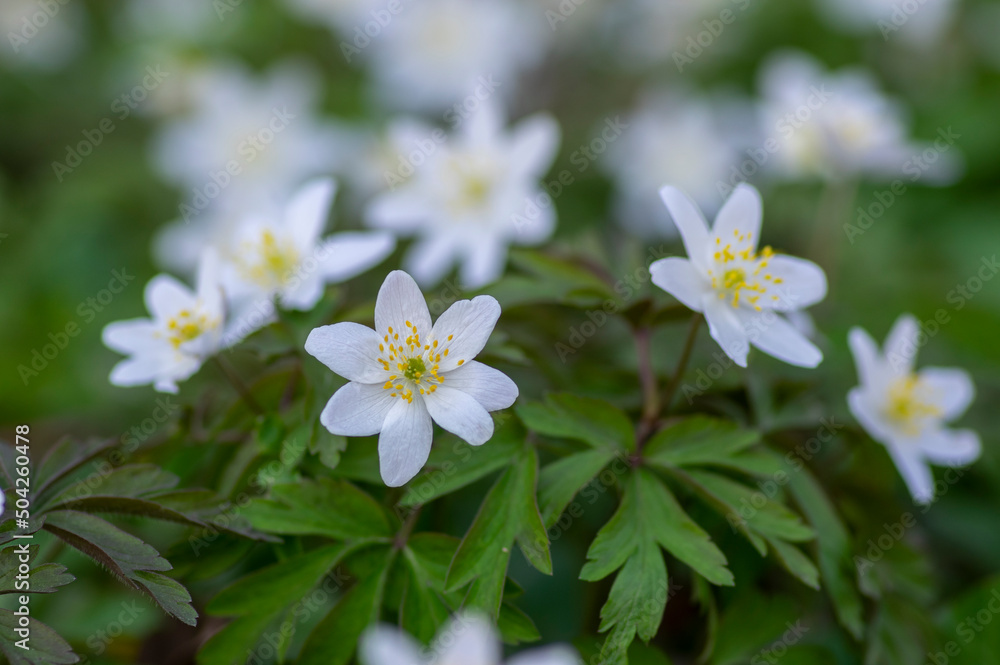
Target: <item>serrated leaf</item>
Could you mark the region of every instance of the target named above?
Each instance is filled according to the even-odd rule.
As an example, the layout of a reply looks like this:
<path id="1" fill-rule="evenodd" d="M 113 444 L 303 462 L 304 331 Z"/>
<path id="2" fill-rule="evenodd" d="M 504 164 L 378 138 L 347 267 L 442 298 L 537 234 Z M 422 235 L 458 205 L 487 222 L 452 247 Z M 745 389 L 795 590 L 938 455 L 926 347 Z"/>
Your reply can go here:
<path id="1" fill-rule="evenodd" d="M 552 570 L 546 531 L 537 507 L 536 498 L 537 455 L 532 447 L 527 445 L 489 491 L 473 523 L 460 545 L 449 570 L 446 590 L 450 592 L 462 588 L 478 577 L 489 576 L 496 579 L 498 575 L 502 587 L 510 551 L 516 541 L 530 563 L 545 574 L 551 574 Z M 491 614 L 496 614 L 500 602 L 497 598 L 497 606 Z"/>
<path id="2" fill-rule="evenodd" d="M 56 509 L 84 501 L 89 498 L 99 497 L 138 498 L 173 489 L 180 482 L 177 476 L 154 465 L 143 464 L 123 466 L 100 478 L 95 488 L 94 479 L 88 478 L 70 485 L 48 500 L 40 510 Z"/>
<path id="3" fill-rule="evenodd" d="M 628 417 L 618 408 L 604 401 L 565 393 L 547 395 L 544 403 L 535 402 L 522 404 L 516 407 L 517 414 L 529 429 L 543 435 L 582 441 L 596 448 L 613 448 L 630 451 L 635 449 L 634 430 Z"/>
<path id="4" fill-rule="evenodd" d="M 763 492 L 711 472 L 690 470 L 689 474 L 700 486 L 722 501 L 728 509 L 727 518 L 731 523 L 743 521 L 754 531 L 766 537 L 769 536 L 792 542 L 805 542 L 815 538 L 815 531 L 804 524 L 800 517 L 784 506 L 772 500 Z"/>
<path id="5" fill-rule="evenodd" d="M 639 469 L 627 479 L 621 505 L 609 522 L 602 528 L 587 554 L 588 561 L 581 572 L 581 580 L 598 581 L 623 565 L 641 543 L 648 542 L 659 545 L 714 584 L 721 585 L 733 585 L 733 577 L 727 566 L 726 558 L 709 537 L 684 511 L 661 481 L 647 471 Z"/>
<path id="6" fill-rule="evenodd" d="M 195 625 L 197 614 L 190 604 L 190 597 L 180 584 L 173 580 L 153 573 L 171 570 L 171 566 L 153 547 L 102 519 L 86 513 L 66 510 L 49 512 L 44 529 L 98 562 L 115 575 L 123 584 L 147 594 L 155 600 L 165 612 L 189 625 Z"/>
<path id="7" fill-rule="evenodd" d="M 522 643 L 529 643 L 539 641 L 542 637 L 530 617 L 511 603 L 504 602 L 501 606 L 498 618 L 497 627 L 505 644 L 517 646 Z"/>
<path id="8" fill-rule="evenodd" d="M 30 638 L 24 645 L 28 648 L 21 648 L 17 643 L 24 638 L 15 631 L 21 627 L 19 617 L 9 610 L 0 609 L 0 654 L 4 655 L 9 665 L 68 665 L 79 662 L 79 657 L 74 654 L 70 645 L 50 627 L 32 617 L 28 619 L 29 623 L 27 627 Z"/>
<path id="9" fill-rule="evenodd" d="M 757 431 L 743 429 L 728 421 L 699 416 L 695 416 L 681 421 L 658 432 L 646 445 L 643 452 L 644 458 L 654 464 L 668 467 L 700 465 L 725 462 L 738 453 L 759 442 L 761 437 Z"/>
<path id="10" fill-rule="evenodd" d="M 29 571 L 27 580 L 17 580 L 20 575 L 18 568 L 21 563 L 31 564 L 38 552 L 39 547 L 35 544 L 28 547 L 27 561 L 20 560 L 24 553 L 19 547 L 8 548 L 0 552 L 0 594 L 17 593 L 54 593 L 58 587 L 74 582 L 75 577 L 67 572 L 66 567 L 60 564 L 52 563 L 43 564 Z"/>
<path id="11" fill-rule="evenodd" d="M 272 487 L 270 498 L 254 500 L 244 509 L 243 514 L 254 527 L 268 533 L 283 535 L 316 535 L 339 539 L 389 538 L 392 534 L 389 521 L 379 505 L 371 497 L 346 481 L 329 479 L 321 479 L 317 481 L 307 480 L 291 485 L 277 485 Z"/>
<path id="12" fill-rule="evenodd" d="M 538 500 L 545 526 L 550 528 L 557 522 L 566 508 L 580 490 L 598 475 L 619 453 L 611 448 L 582 451 L 561 459 L 542 469 L 539 478 Z"/>
<path id="13" fill-rule="evenodd" d="M 403 629 L 423 643 L 428 644 L 433 639 L 441 625 L 445 624 L 451 612 L 439 595 L 442 590 L 435 575 L 427 571 L 420 559 L 408 548 L 404 548 L 404 555 L 408 578 L 399 613 L 400 624 Z"/>
<path id="14" fill-rule="evenodd" d="M 621 506 L 598 534 L 587 554 L 588 561 L 581 572 L 581 580 L 597 581 L 620 569 L 602 611 L 601 632 L 611 631 L 601 652 L 601 663 L 621 663 L 636 635 L 647 641 L 655 635 L 670 593 L 666 568 L 660 548 L 664 548 L 714 584 L 733 585 L 733 579 L 725 557 L 701 528 L 689 518 L 661 481 L 649 472 L 639 469 L 626 478 Z"/>

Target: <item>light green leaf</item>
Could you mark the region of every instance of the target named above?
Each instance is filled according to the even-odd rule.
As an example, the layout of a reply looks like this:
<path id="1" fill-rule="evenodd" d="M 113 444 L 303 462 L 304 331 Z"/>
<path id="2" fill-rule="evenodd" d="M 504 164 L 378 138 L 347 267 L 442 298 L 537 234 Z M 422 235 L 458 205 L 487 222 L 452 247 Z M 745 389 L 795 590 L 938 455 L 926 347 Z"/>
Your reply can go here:
<path id="1" fill-rule="evenodd" d="M 553 526 L 579 491 L 601 472 L 618 454 L 613 448 L 605 448 L 580 452 L 561 459 L 542 469 L 539 479 L 538 499 L 544 523 L 549 529 Z"/>
<path id="2" fill-rule="evenodd" d="M 644 458 L 656 465 L 670 467 L 712 464 L 727 461 L 735 455 L 760 441 L 760 435 L 757 431 L 743 429 L 728 421 L 699 416 L 695 416 L 681 421 L 660 431 L 649 441 L 644 450 Z"/>
<path id="3" fill-rule="evenodd" d="M 531 402 L 519 405 L 516 409 L 518 415 L 528 428 L 542 435 L 583 441 L 596 448 L 612 448 L 631 451 L 635 449 L 634 430 L 628 417 L 618 408 L 604 401 L 565 393 L 547 395 L 544 403 Z"/>

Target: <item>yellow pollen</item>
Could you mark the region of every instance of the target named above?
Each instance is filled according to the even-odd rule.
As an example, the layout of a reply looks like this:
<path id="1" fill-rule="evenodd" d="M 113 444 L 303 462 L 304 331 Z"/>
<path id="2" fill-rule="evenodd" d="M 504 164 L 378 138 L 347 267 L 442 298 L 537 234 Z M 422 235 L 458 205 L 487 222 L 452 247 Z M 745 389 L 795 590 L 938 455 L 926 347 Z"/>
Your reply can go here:
<path id="1" fill-rule="evenodd" d="M 924 386 L 916 375 L 912 374 L 896 379 L 889 388 L 887 403 L 883 411 L 887 418 L 901 428 L 906 434 L 915 435 L 919 434 L 922 429 L 922 421 L 928 418 L 940 417 L 942 413 L 938 407 L 926 400 L 927 396 Z"/>

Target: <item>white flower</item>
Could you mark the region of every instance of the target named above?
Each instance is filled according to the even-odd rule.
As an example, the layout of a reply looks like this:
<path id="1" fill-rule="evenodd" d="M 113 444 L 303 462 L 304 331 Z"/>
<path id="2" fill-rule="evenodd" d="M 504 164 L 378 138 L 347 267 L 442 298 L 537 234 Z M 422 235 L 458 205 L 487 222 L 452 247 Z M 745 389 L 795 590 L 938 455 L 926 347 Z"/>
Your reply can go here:
<path id="1" fill-rule="evenodd" d="M 0 50 L 0 60 L 13 68 L 34 68 L 44 70 L 56 70 L 70 64 L 87 43 L 87 13 L 84 4 L 75 2 L 52 5 L 42 4 L 36 0 L 3 0 L 0 4 L 0 29 L 5 45 Z"/>
<path id="2" fill-rule="evenodd" d="M 903 175 L 904 166 L 928 146 L 908 141 L 906 117 L 901 106 L 883 94 L 870 74 L 862 70 L 846 70 L 832 74 L 825 72 L 816 60 L 801 52 L 784 52 L 769 59 L 761 71 L 761 86 L 764 99 L 761 108 L 762 131 L 765 137 L 763 145 L 776 144 L 776 149 L 767 148 L 778 173 L 789 178 L 870 176 L 895 178 Z M 929 168 L 919 170 L 917 174 L 932 182 L 953 179 L 959 169 L 956 150 L 947 153 L 938 148 L 936 161 Z"/>
<path id="3" fill-rule="evenodd" d="M 486 620 L 474 615 L 458 615 L 443 628 L 428 651 L 408 635 L 397 628 L 388 626 L 379 626 L 369 629 L 362 637 L 359 647 L 359 658 L 363 665 L 500 665 L 502 658 L 501 646 L 495 630 Z M 506 665 L 580 665 L 581 659 L 575 651 L 565 646 L 556 646 L 528 651 L 509 660 Z"/>
<path id="4" fill-rule="evenodd" d="M 220 349 L 224 335 L 225 311 L 224 297 L 218 278 L 218 262 L 213 252 L 206 252 L 200 265 L 196 292 L 170 276 L 161 274 L 151 279 L 145 290 L 145 303 L 152 318 L 113 322 L 104 328 L 102 338 L 105 345 L 129 357 L 117 364 L 111 372 L 110 383 L 125 387 L 153 384 L 158 391 L 177 393 L 177 382 L 186 380 L 199 370 L 204 361 Z"/>
<path id="5" fill-rule="evenodd" d="M 663 182 L 671 182 L 689 194 L 704 211 L 716 211 L 721 201 L 719 184 L 728 181 L 732 165 L 740 161 L 738 138 L 730 129 L 732 123 L 724 122 L 716 108 L 700 98 L 688 96 L 669 96 L 659 93 L 645 97 L 637 111 L 626 121 L 628 126 L 621 137 L 609 147 L 606 159 L 600 162 L 615 179 L 618 191 L 616 210 L 618 221 L 645 238 L 675 231 L 657 194 Z"/>
<path id="6" fill-rule="evenodd" d="M 277 299 L 285 309 L 310 310 L 321 298 L 326 284 L 344 281 L 364 272 L 387 257 L 396 245 L 392 234 L 381 232 L 342 232 L 325 239 L 320 239 L 337 188 L 333 179 L 321 179 L 306 184 L 295 194 L 279 218 L 260 216 L 247 217 L 234 231 L 223 257 L 222 281 L 228 298 L 241 315 L 247 308 L 256 309 Z M 257 326 L 242 326 L 241 337 L 267 321 L 259 321 Z"/>
<path id="7" fill-rule="evenodd" d="M 933 47 L 950 25 L 958 3 L 954 0 L 925 0 L 909 5 L 898 0 L 818 0 L 821 10 L 835 27 L 849 32 L 858 33 L 877 31 L 887 40 L 897 38 L 916 47 Z"/>
<path id="8" fill-rule="evenodd" d="M 758 190 L 741 183 L 720 210 L 711 231 L 696 205 L 680 190 L 668 186 L 661 189 L 661 195 L 680 233 L 689 258 L 663 258 L 649 266 L 653 283 L 668 292 L 692 310 L 704 313 L 711 335 L 738 365 L 745 368 L 750 344 L 784 362 L 803 367 L 816 367 L 822 360 L 822 352 L 781 315 L 819 303 L 827 293 L 826 277 L 821 268 L 809 261 L 775 253 L 768 247 L 757 249 L 761 232 L 762 204 Z"/>
<path id="9" fill-rule="evenodd" d="M 432 444 L 432 421 L 473 445 L 481 445 L 493 437 L 494 423 L 488 412 L 508 408 L 517 399 L 518 388 L 505 374 L 473 360 L 484 347 L 500 315 L 499 303 L 489 295 L 454 303 L 433 326 L 427 306 L 417 284 L 402 270 L 389 273 L 379 292 L 375 307 L 375 330 L 348 321 L 312 330 L 304 346 L 308 352 L 350 382 L 335 393 L 321 414 L 321 422 L 334 434 L 349 436 L 368 436 L 380 433 L 378 447 L 382 479 L 390 486 L 401 486 L 413 478 L 426 463 Z"/>
<path id="10" fill-rule="evenodd" d="M 335 128 L 317 118 L 313 112 L 318 90 L 318 80 L 310 69 L 291 63 L 276 66 L 264 79 L 255 78 L 240 65 L 216 65 L 206 72 L 210 79 L 202 80 L 189 92 L 200 95 L 189 114 L 168 124 L 158 137 L 155 148 L 155 164 L 165 177 L 185 189 L 181 217 L 192 226 L 208 220 L 216 210 L 224 210 L 234 215 L 282 205 L 296 188 L 311 177 L 328 174 L 336 163 L 337 148 L 341 145 Z"/>
<path id="11" fill-rule="evenodd" d="M 519 73 L 539 62 L 547 46 L 547 34 L 542 17 L 520 0 L 422 0 L 404 4 L 404 9 L 373 39 L 370 47 L 373 70 L 379 95 L 394 107 L 413 110 L 439 111 L 470 99 L 475 101 L 494 96 L 510 99 L 516 91 Z"/>
<path id="12" fill-rule="evenodd" d="M 421 284 L 432 285 L 444 278 L 456 259 L 462 260 L 460 276 L 465 287 L 478 288 L 497 279 L 503 273 L 509 244 L 537 244 L 548 238 L 555 228 L 555 207 L 540 186 L 540 179 L 551 166 L 559 141 L 559 128 L 554 119 L 545 115 L 536 115 L 521 122 L 509 132 L 504 131 L 502 113 L 494 103 L 485 105 L 462 125 L 458 133 L 438 144 L 427 138 L 435 147 L 425 159 L 416 161 L 415 172 L 405 183 L 373 200 L 366 213 L 368 224 L 403 234 L 418 234 L 420 239 L 406 256 L 405 265 Z"/>
<path id="13" fill-rule="evenodd" d="M 981 447 L 979 435 L 972 430 L 948 430 L 945 425 L 963 414 L 974 399 L 975 390 L 969 374 L 961 369 L 927 367 L 917 373 L 914 368 L 921 332 L 918 322 L 911 316 L 905 315 L 899 318 L 889 335 L 881 353 L 869 334 L 860 328 L 851 329 L 849 339 L 861 385 L 849 391 L 848 402 L 852 413 L 871 436 L 886 447 L 916 502 L 926 505 L 934 499 L 934 484 L 928 462 L 949 466 L 964 466 L 979 458 Z"/>

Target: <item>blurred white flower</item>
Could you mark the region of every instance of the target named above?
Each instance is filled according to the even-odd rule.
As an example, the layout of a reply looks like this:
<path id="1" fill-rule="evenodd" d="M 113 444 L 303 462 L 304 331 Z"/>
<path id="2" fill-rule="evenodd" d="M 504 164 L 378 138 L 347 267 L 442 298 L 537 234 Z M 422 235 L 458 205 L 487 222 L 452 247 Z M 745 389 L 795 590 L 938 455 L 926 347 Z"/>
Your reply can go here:
<path id="1" fill-rule="evenodd" d="M 836 28 L 853 33 L 878 31 L 887 41 L 897 38 L 914 46 L 931 47 L 938 41 L 951 24 L 958 3 L 954 0 L 912 0 L 905 2 L 898 0 L 817 0 L 821 11 Z"/>
<path id="2" fill-rule="evenodd" d="M 371 61 L 379 95 L 388 103 L 398 108 L 417 110 L 439 111 L 473 98 L 480 100 L 489 97 L 511 98 L 517 87 L 517 79 L 522 72 L 538 63 L 547 48 L 548 31 L 540 12 L 533 11 L 519 0 L 421 0 L 409 4 L 370 42 Z"/>
<path id="3" fill-rule="evenodd" d="M 284 309 L 309 310 L 321 299 L 325 284 L 344 281 L 364 272 L 387 257 L 395 246 L 395 238 L 387 232 L 341 232 L 327 238 L 321 238 L 336 190 L 333 179 L 323 179 L 308 183 L 292 198 L 279 218 L 260 215 L 247 216 L 233 232 L 222 255 L 222 281 L 236 320 L 243 319 L 247 310 L 258 311 L 277 300 Z M 243 337 L 266 320 L 255 326 L 235 324 Z"/>
<path id="4" fill-rule="evenodd" d="M 664 181 L 672 183 L 689 194 L 702 209 L 710 213 L 718 210 L 721 203 L 720 183 L 728 182 L 730 171 L 740 158 L 740 138 L 732 129 L 733 123 L 724 122 L 718 108 L 697 97 L 656 94 L 645 98 L 635 113 L 626 120 L 628 127 L 619 140 L 611 144 L 602 165 L 614 178 L 617 188 L 616 219 L 638 235 L 646 237 L 675 233 L 658 193 Z"/>
<path id="5" fill-rule="evenodd" d="M 446 141 L 442 132 L 439 142 L 428 136 L 431 146 L 418 161 L 412 161 L 412 174 L 406 182 L 373 200 L 365 216 L 370 225 L 403 234 L 418 234 L 421 239 L 408 251 L 405 267 L 424 285 L 433 285 L 445 276 L 457 258 L 461 262 L 460 274 L 464 287 L 478 288 L 495 280 L 503 273 L 509 244 L 537 244 L 548 238 L 555 228 L 555 208 L 540 186 L 540 180 L 552 164 L 559 142 L 559 129 L 555 120 L 546 115 L 536 115 L 522 121 L 509 132 L 504 129 L 503 116 L 497 104 L 485 104 Z"/>
<path id="6" fill-rule="evenodd" d="M 3 0 L 0 4 L 0 33 L 5 43 L 0 50 L 0 62 L 5 62 L 12 68 L 35 68 L 45 70 L 59 69 L 70 62 L 86 44 L 86 14 L 82 3 L 51 2 L 43 3 L 36 0 Z"/>
<path id="7" fill-rule="evenodd" d="M 757 251 L 761 231 L 762 203 L 757 189 L 740 183 L 718 213 L 711 231 L 698 207 L 680 190 L 669 186 L 662 189 L 661 195 L 681 235 L 688 258 L 671 257 L 654 262 L 650 267 L 653 282 L 691 309 L 704 314 L 712 336 L 736 364 L 746 368 L 750 344 L 783 362 L 802 367 L 816 367 L 823 359 L 821 351 L 781 315 L 819 303 L 826 296 L 827 284 L 824 271 L 812 262 L 789 256 L 775 254 L 769 246 Z"/>
<path id="8" fill-rule="evenodd" d="M 454 303 L 433 325 L 424 297 L 412 278 L 402 270 L 389 273 L 379 292 L 375 307 L 375 330 L 349 321 L 314 329 L 306 341 L 305 350 L 350 382 L 334 394 L 321 414 L 321 423 L 334 434 L 349 436 L 380 435 L 378 446 L 381 476 L 388 486 L 399 487 L 413 478 L 427 462 L 433 439 L 432 421 L 471 444 L 482 445 L 493 436 L 494 424 L 489 412 L 510 407 L 517 398 L 518 388 L 505 374 L 473 360 L 483 349 L 501 313 L 498 301 L 486 295 Z"/>
<path id="9" fill-rule="evenodd" d="M 945 424 L 962 415 L 973 401 L 975 390 L 969 374 L 961 369 L 928 367 L 916 373 L 915 364 L 922 334 L 918 322 L 912 316 L 904 315 L 897 320 L 881 351 L 867 332 L 859 328 L 850 330 L 849 342 L 855 361 L 861 385 L 851 390 L 848 396 L 850 409 L 859 422 L 874 439 L 885 446 L 917 503 L 926 504 L 934 500 L 934 483 L 928 463 L 950 466 L 962 466 L 972 463 L 980 456 L 981 444 L 977 433 L 970 430 L 949 430 Z"/>
<path id="10" fill-rule="evenodd" d="M 804 53 L 784 52 L 768 59 L 761 72 L 762 105 L 761 110 L 762 132 L 766 139 L 763 147 L 773 158 L 774 170 L 781 176 L 791 178 L 865 176 L 893 178 L 911 174 L 905 167 L 928 146 L 907 140 L 907 124 L 902 107 L 881 92 L 872 76 L 863 70 L 846 70 L 832 74 L 825 72 L 817 61 Z M 959 169 L 954 154 L 941 154 L 939 150 L 933 164 L 919 169 L 915 176 L 940 182 L 953 178 Z"/>
<path id="11" fill-rule="evenodd" d="M 225 331 L 225 303 L 218 273 L 218 261 L 213 251 L 205 252 L 200 265 L 196 290 L 192 290 L 169 275 L 158 275 L 149 282 L 145 290 L 146 306 L 152 318 L 112 322 L 103 329 L 102 338 L 106 346 L 129 357 L 119 362 L 111 372 L 110 383 L 126 387 L 153 384 L 157 391 L 177 393 L 177 382 L 186 380 L 199 370 L 204 361 L 220 349 Z"/>
<path id="12" fill-rule="evenodd" d="M 211 79 L 202 81 L 190 91 L 201 95 L 190 113 L 168 124 L 158 137 L 155 148 L 155 165 L 168 180 L 184 188 L 186 202 L 180 209 L 184 222 L 194 223 L 218 209 L 252 212 L 282 204 L 295 189 L 311 176 L 329 174 L 336 161 L 339 142 L 334 128 L 317 117 L 313 110 L 319 83 L 308 69 L 289 63 L 277 66 L 264 78 L 257 79 L 239 65 L 219 65 L 210 69 Z"/>
<path id="13" fill-rule="evenodd" d="M 378 626 L 368 629 L 362 637 L 359 647 L 359 657 L 362 665 L 500 665 L 502 658 L 501 644 L 495 629 L 487 620 L 476 615 L 457 615 L 441 629 L 435 641 L 428 650 L 398 628 L 387 626 Z M 577 653 L 568 646 L 556 646 L 527 651 L 507 661 L 507 665 L 580 665 L 582 661 Z"/>

